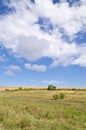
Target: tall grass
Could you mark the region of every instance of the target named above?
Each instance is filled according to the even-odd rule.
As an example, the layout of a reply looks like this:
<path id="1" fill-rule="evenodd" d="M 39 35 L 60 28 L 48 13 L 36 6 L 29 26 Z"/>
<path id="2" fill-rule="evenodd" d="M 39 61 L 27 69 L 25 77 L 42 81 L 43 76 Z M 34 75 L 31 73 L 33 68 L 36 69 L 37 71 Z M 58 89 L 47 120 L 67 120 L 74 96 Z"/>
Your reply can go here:
<path id="1" fill-rule="evenodd" d="M 60 95 L 61 91 L 61 90 L 52 91 L 44 90 L 32 90 L 28 91 L 24 90 L 26 91 L 6 91 L 0 92 L 0 129 L 3 130 L 86 130 L 86 91 L 80 91 L 82 90 L 77 91 L 71 90 L 72 91 L 66 90 L 62 91 L 66 96 L 65 96 L 64 100 L 52 100 L 52 96 L 56 93 L 59 93 Z"/>

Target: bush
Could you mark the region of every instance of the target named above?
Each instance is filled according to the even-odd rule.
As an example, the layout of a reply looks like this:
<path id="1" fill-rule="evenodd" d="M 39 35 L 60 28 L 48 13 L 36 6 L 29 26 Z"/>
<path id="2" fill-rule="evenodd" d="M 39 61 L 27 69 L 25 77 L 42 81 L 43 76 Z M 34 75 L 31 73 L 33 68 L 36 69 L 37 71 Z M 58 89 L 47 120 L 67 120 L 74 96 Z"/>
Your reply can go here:
<path id="1" fill-rule="evenodd" d="M 59 96 L 60 99 L 64 99 L 65 96 L 64 93 L 60 93 Z"/>
<path id="2" fill-rule="evenodd" d="M 48 86 L 48 90 L 55 90 L 56 88 L 56 86 L 50 85 Z"/>
<path id="3" fill-rule="evenodd" d="M 9 89 L 5 89 L 5 91 L 9 91 Z"/>
<path id="4" fill-rule="evenodd" d="M 54 100 L 56 100 L 60 97 L 59 96 L 58 94 L 54 94 L 53 97 Z"/>
<path id="5" fill-rule="evenodd" d="M 21 92 L 22 88 L 23 87 L 19 87 L 18 91 L 19 89 Z"/>
<path id="6" fill-rule="evenodd" d="M 59 93 L 61 94 L 54 94 L 53 97 L 54 100 L 60 99 L 64 99 L 65 96 L 64 93 Z"/>

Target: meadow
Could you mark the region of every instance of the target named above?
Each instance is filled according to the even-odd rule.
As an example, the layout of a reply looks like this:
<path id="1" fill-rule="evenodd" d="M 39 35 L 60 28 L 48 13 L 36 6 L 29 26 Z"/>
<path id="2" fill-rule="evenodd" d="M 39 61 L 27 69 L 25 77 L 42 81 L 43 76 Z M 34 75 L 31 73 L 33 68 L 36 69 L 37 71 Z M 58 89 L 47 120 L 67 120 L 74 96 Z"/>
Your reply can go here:
<path id="1" fill-rule="evenodd" d="M 44 89 L 27 89 L 21 90 L 23 89 L 15 90 L 11 90 L 5 89 L 7 90 L 0 91 L 0 130 L 86 130 L 86 90 L 75 90 L 77 89 L 69 90 L 65 89 L 61 90 L 52 90 L 52 91 Z M 62 99 L 53 100 L 53 95 L 57 93 L 64 93 L 66 98 Z"/>

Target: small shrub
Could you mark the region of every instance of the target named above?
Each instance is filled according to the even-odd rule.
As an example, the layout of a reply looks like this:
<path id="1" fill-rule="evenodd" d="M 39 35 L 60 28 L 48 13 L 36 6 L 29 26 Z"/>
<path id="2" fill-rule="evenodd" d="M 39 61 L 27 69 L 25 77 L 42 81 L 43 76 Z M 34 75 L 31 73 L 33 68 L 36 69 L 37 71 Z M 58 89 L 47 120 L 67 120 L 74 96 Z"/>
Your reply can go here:
<path id="1" fill-rule="evenodd" d="M 77 88 L 72 88 L 73 91 L 77 90 L 75 89 Z"/>
<path id="2" fill-rule="evenodd" d="M 60 97 L 59 96 L 58 94 L 54 94 L 53 97 L 54 100 L 56 100 Z"/>
<path id="3" fill-rule="evenodd" d="M 56 88 L 56 86 L 50 85 L 48 86 L 48 90 L 55 90 Z"/>
<path id="4" fill-rule="evenodd" d="M 9 89 L 5 89 L 5 91 L 9 91 Z"/>
<path id="5" fill-rule="evenodd" d="M 20 86 L 18 90 L 22 90 L 22 86 L 21 88 Z"/>
<path id="6" fill-rule="evenodd" d="M 60 93 L 59 96 L 60 99 L 64 99 L 65 96 L 64 93 Z"/>
<path id="7" fill-rule="evenodd" d="M 64 99 L 65 96 L 64 93 L 59 93 L 61 94 L 54 94 L 53 97 L 54 100 L 60 99 Z"/>

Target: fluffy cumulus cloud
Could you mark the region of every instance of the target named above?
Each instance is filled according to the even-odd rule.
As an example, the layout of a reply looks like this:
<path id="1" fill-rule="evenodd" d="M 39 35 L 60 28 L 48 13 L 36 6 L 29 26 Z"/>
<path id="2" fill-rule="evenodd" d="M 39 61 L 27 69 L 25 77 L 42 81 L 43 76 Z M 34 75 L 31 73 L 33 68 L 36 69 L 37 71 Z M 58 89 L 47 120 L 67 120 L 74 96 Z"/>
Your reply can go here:
<path id="1" fill-rule="evenodd" d="M 73 65 L 78 65 L 86 67 L 86 43 L 78 44 L 75 40 L 75 39 L 80 32 L 86 33 L 86 1 L 84 0 L 79 0 L 79 2 L 74 2 L 70 7 L 70 4 L 66 1 L 68 0 L 62 0 L 58 3 L 54 4 L 52 0 L 35 0 L 35 4 L 29 0 L 22 0 L 18 1 L 14 0 L 10 0 L 10 2 L 9 3 L 5 1 L 4 2 L 5 5 L 12 9 L 12 11 L 2 15 L 0 15 L 0 42 L 2 42 L 3 46 L 12 51 L 14 55 L 18 54 L 21 58 L 25 58 L 29 61 L 36 61 L 41 58 L 43 57 L 47 57 L 52 59 L 52 63 L 51 63 L 50 67 L 55 67 L 60 65 L 64 66 Z M 25 64 L 26 68 L 33 70 L 45 71 L 47 67 L 43 66 L 33 65 L 29 65 Z M 10 74 L 12 73 L 10 72 L 6 72 Z"/>
<path id="2" fill-rule="evenodd" d="M 29 37 L 21 37 L 19 41 L 19 43 L 16 49 L 17 49 L 17 53 L 18 51 L 21 56 L 22 57 L 23 57 L 31 61 L 36 60 L 37 60 L 42 57 L 43 57 L 48 48 L 48 42 L 44 39 L 38 39 L 37 37 L 31 36 Z"/>
<path id="3" fill-rule="evenodd" d="M 29 70 L 33 70 L 41 72 L 43 72 L 47 70 L 47 67 L 44 65 L 39 65 L 35 64 L 31 65 L 32 64 L 29 63 L 25 64 L 25 68 Z"/>
<path id="4" fill-rule="evenodd" d="M 16 75 L 15 74 L 15 72 L 17 72 L 21 71 L 21 68 L 18 66 L 12 65 L 10 65 L 6 67 L 2 67 L 7 71 L 3 72 L 7 75 L 12 76 Z"/>

